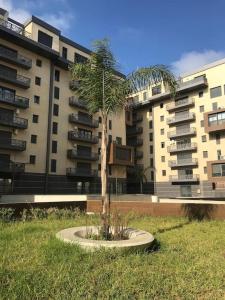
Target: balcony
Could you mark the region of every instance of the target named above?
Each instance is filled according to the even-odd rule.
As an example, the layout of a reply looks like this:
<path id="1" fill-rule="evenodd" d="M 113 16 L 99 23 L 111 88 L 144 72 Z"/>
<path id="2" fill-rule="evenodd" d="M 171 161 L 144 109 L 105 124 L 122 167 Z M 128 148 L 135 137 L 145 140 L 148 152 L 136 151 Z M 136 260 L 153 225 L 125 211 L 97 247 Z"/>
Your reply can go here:
<path id="1" fill-rule="evenodd" d="M 11 22 L 7 20 L 0 20 L 0 26 L 2 26 L 15 32 L 23 36 L 31 39 L 31 33 L 27 32 L 23 27 L 19 26 L 14 23 Z"/>
<path id="2" fill-rule="evenodd" d="M 67 151 L 67 157 L 71 159 L 84 160 L 94 161 L 98 160 L 98 153 L 92 153 L 94 152 L 86 153 L 84 151 L 75 149 L 71 149 Z"/>
<path id="3" fill-rule="evenodd" d="M 127 135 L 136 135 L 144 133 L 143 132 L 143 127 L 128 127 L 127 130 Z"/>
<path id="4" fill-rule="evenodd" d="M 182 144 L 175 144 L 167 147 L 167 151 L 170 153 L 182 152 L 187 151 L 196 151 L 197 149 L 197 143 L 186 143 Z"/>
<path id="5" fill-rule="evenodd" d="M 144 168 L 143 164 L 134 164 L 136 165 L 127 167 L 127 172 L 132 175 L 136 174 L 136 173 L 141 171 L 145 169 Z"/>
<path id="6" fill-rule="evenodd" d="M 96 170 L 81 168 L 67 168 L 66 171 L 67 176 L 82 177 L 97 177 L 98 175 L 98 171 Z"/>
<path id="7" fill-rule="evenodd" d="M 138 147 L 143 145 L 143 139 L 137 138 L 137 139 L 128 141 L 127 145 L 134 147 Z"/>
<path id="8" fill-rule="evenodd" d="M 182 175 L 174 176 L 170 176 L 170 182 L 175 183 L 194 183 L 199 181 L 199 175 L 195 175 L 192 174 L 188 175 Z"/>
<path id="9" fill-rule="evenodd" d="M 171 118 L 169 118 L 167 119 L 167 123 L 168 125 L 172 125 L 183 122 L 191 121 L 195 120 L 195 113 L 191 113 L 193 112 L 189 113 L 186 113 L 182 115 L 178 115 Z"/>
<path id="10" fill-rule="evenodd" d="M 143 151 L 136 151 L 135 154 L 135 159 L 142 159 L 143 157 Z"/>
<path id="11" fill-rule="evenodd" d="M 86 143 L 97 144 L 98 142 L 98 137 L 96 136 L 94 136 L 90 134 L 86 134 L 82 132 L 76 131 L 69 131 L 68 134 L 68 139 L 70 140 L 77 141 L 88 142 Z"/>
<path id="12" fill-rule="evenodd" d="M 79 89 L 80 83 L 78 80 L 71 80 L 69 83 L 69 85 L 70 89 L 74 90 L 74 91 Z"/>
<path id="13" fill-rule="evenodd" d="M 15 150 L 19 151 L 23 151 L 26 150 L 26 141 L 18 140 L 10 138 L 2 138 L 0 135 L 0 149 Z"/>
<path id="14" fill-rule="evenodd" d="M 75 107 L 79 108 L 84 109 L 86 110 L 87 108 L 85 101 L 77 98 L 78 97 L 71 96 L 73 97 L 69 97 L 69 105 Z"/>
<path id="15" fill-rule="evenodd" d="M 76 114 L 70 114 L 69 117 L 69 122 L 82 125 L 87 126 L 92 128 L 96 128 L 100 125 L 99 124 L 98 120 L 93 120 L 92 117 L 88 116 L 83 116 Z"/>
<path id="16" fill-rule="evenodd" d="M 118 143 L 114 142 L 112 144 L 111 142 L 108 148 L 108 164 L 111 165 L 130 166 L 132 166 L 134 163 L 134 152 L 133 147 L 129 147 L 131 146 L 116 144 Z"/>
<path id="17" fill-rule="evenodd" d="M 219 108 L 216 110 L 204 113 L 204 123 L 205 131 L 210 134 L 212 133 L 223 132 L 225 131 L 225 109 L 223 108 Z"/>
<path id="18" fill-rule="evenodd" d="M 133 117 L 133 123 L 136 123 L 144 121 L 143 120 L 143 116 L 139 114 L 135 115 Z"/>
<path id="19" fill-rule="evenodd" d="M 183 158 L 185 159 L 173 160 L 169 161 L 169 167 L 174 168 L 176 168 L 188 166 L 193 166 L 193 167 L 198 165 L 198 159 L 196 158 L 185 158 L 187 159 Z"/>
<path id="20" fill-rule="evenodd" d="M 5 61 L 8 62 L 13 63 L 26 69 L 30 69 L 32 66 L 32 60 L 16 52 L 4 47 L 0 46 L 0 59 Z"/>
<path id="21" fill-rule="evenodd" d="M 14 162 L 10 161 L 6 161 L 0 160 L 0 173 L 21 173 L 25 171 L 25 164 L 23 163 Z"/>
<path id="22" fill-rule="evenodd" d="M 7 126 L 20 129 L 26 129 L 28 126 L 28 120 L 23 118 L 16 117 L 12 117 L 6 114 L 0 112 L 0 125 Z"/>
<path id="23" fill-rule="evenodd" d="M 7 94 L 0 93 L 0 102 L 5 104 L 9 104 L 16 107 L 23 108 L 28 108 L 29 106 L 29 99 L 21 96 L 5 95 Z"/>
<path id="24" fill-rule="evenodd" d="M 192 136 L 196 135 L 196 128 L 192 127 L 193 128 L 188 128 L 184 130 L 177 130 L 169 132 L 168 133 L 168 137 L 169 139 L 173 139 L 187 136 Z"/>
<path id="25" fill-rule="evenodd" d="M 30 87 L 30 78 L 24 77 L 26 76 L 19 75 L 15 72 L 12 72 L 4 69 L 0 67 L 0 80 L 4 81 L 5 82 L 10 83 L 19 87 L 24 88 L 26 89 Z"/>
<path id="26" fill-rule="evenodd" d="M 175 111 L 177 109 L 184 108 L 192 106 L 194 106 L 195 103 L 193 98 L 184 98 L 186 99 L 177 100 L 179 101 L 174 101 L 174 102 L 167 105 L 166 108 L 169 112 Z"/>

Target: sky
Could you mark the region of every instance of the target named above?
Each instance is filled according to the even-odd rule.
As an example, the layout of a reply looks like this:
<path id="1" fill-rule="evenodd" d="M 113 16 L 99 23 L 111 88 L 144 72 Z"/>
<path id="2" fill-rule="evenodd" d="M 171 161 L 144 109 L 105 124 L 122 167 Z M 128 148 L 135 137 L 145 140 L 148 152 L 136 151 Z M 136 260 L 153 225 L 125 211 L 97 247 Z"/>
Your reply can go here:
<path id="1" fill-rule="evenodd" d="M 112 49 L 119 63 L 120 69 L 123 73 L 127 74 L 140 67 L 158 64 L 166 64 L 177 76 L 191 71 L 206 64 L 225 57 L 225 40 L 224 36 L 225 20 L 224 16 L 225 8 L 225 0 L 119 0 L 14 0 L 0 0 L 0 6 L 8 10 L 11 17 L 23 23 L 30 15 L 35 15 L 61 30 L 62 34 L 90 49 L 95 39 L 109 38 Z"/>

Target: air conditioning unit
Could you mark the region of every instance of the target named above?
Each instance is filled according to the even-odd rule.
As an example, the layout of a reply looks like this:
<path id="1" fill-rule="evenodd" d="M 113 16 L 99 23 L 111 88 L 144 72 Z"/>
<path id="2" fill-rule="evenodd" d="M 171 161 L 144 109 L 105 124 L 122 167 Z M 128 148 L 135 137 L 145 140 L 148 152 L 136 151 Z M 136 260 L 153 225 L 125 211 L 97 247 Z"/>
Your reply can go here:
<path id="1" fill-rule="evenodd" d="M 17 116 L 18 115 L 20 114 L 20 110 L 17 108 L 15 112 Z"/>

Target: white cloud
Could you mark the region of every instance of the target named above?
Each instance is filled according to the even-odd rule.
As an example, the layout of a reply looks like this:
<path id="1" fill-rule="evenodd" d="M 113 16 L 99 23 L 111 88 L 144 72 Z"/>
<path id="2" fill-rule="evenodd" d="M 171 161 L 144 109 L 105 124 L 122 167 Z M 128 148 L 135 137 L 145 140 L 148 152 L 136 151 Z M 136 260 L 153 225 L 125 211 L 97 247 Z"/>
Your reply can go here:
<path id="1" fill-rule="evenodd" d="M 11 18 L 16 20 L 17 21 L 22 23 L 26 21 L 31 15 L 31 14 L 28 10 L 21 8 L 16 8 L 11 0 L 0 0 L 0 7 L 6 9 L 8 11 Z"/>
<path id="2" fill-rule="evenodd" d="M 202 52 L 193 51 L 189 52 L 183 54 L 179 60 L 175 61 L 171 64 L 173 72 L 178 76 L 183 74 L 184 73 L 193 71 L 198 68 L 215 61 L 225 57 L 225 52 L 222 51 L 206 50 Z"/>
<path id="3" fill-rule="evenodd" d="M 71 23 L 74 18 L 74 16 L 73 15 L 68 13 L 69 12 L 60 12 L 56 14 L 45 14 L 40 16 L 40 20 L 41 19 L 45 21 L 58 29 L 63 30 L 61 31 L 66 31 L 71 27 Z"/>

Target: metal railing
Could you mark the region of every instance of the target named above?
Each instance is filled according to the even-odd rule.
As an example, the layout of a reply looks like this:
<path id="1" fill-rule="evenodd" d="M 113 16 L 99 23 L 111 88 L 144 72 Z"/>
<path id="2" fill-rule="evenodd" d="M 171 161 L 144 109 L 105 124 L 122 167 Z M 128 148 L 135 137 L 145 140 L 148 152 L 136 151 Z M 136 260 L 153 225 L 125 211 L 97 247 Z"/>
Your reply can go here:
<path id="1" fill-rule="evenodd" d="M 91 119 L 93 118 L 89 116 L 85 117 L 87 116 L 82 116 L 78 114 L 70 114 L 69 117 L 69 121 L 73 123 L 77 123 L 85 125 L 91 127 L 97 128 L 99 125 L 99 124 L 98 120 Z"/>
<path id="2" fill-rule="evenodd" d="M 29 99 L 21 96 L 5 95 L 4 93 L 0 93 L 0 102 L 3 102 L 8 104 L 12 104 L 14 106 L 22 108 L 28 108 L 29 106 Z"/>
<path id="3" fill-rule="evenodd" d="M 25 164 L 23 163 L 21 163 L 10 161 L 7 162 L 7 161 L 0 160 L 0 173 L 17 173 L 24 172 L 25 168 Z"/>
<path id="4" fill-rule="evenodd" d="M 143 158 L 143 151 L 136 151 L 135 153 L 135 157 L 136 159 L 140 159 Z"/>
<path id="5" fill-rule="evenodd" d="M 68 134 L 68 139 L 71 140 L 80 140 L 86 142 L 94 143 L 98 143 L 98 137 L 96 136 L 90 135 L 92 134 L 88 134 L 81 132 L 80 133 L 77 129 L 76 131 L 69 131 Z"/>
<path id="6" fill-rule="evenodd" d="M 134 116 L 133 117 L 133 122 L 135 123 L 143 121 L 143 116 L 139 114 L 138 114 Z"/>
<path id="7" fill-rule="evenodd" d="M 78 107 L 83 109 L 87 109 L 87 106 L 84 100 L 79 99 L 74 96 L 70 97 L 69 98 L 69 104 L 72 106 Z"/>
<path id="8" fill-rule="evenodd" d="M 5 114 L 1 112 L 0 113 L 0 124 L 9 126 L 19 128 L 26 129 L 28 126 L 28 120 L 26 119 L 14 116 L 13 117 L 9 115 Z"/>
<path id="9" fill-rule="evenodd" d="M 174 102 L 167 105 L 166 108 L 168 110 L 173 110 L 177 108 L 183 107 L 191 105 L 194 105 L 195 101 L 194 103 L 194 98 L 184 98 L 186 99 L 177 100 L 179 101 L 174 101 Z"/>
<path id="10" fill-rule="evenodd" d="M 177 115 L 171 118 L 167 118 L 167 124 L 172 124 L 178 122 L 190 120 L 195 119 L 195 113 L 191 112 L 187 113 L 185 113 L 181 115 Z"/>
<path id="11" fill-rule="evenodd" d="M 132 128 L 133 127 L 127 129 L 127 134 L 130 135 L 134 135 L 143 133 L 143 127 L 138 127 Z"/>
<path id="12" fill-rule="evenodd" d="M 197 143 L 182 143 L 184 144 L 180 143 L 182 144 L 175 144 L 167 147 L 168 152 L 184 151 L 189 150 L 193 150 L 197 149 Z"/>
<path id="13" fill-rule="evenodd" d="M 32 60 L 16 52 L 1 46 L 0 47 L 0 57 L 2 57 L 14 62 L 15 62 L 22 65 L 27 68 L 31 68 L 32 66 Z"/>
<path id="14" fill-rule="evenodd" d="M 88 153 L 81 150 L 73 149 L 69 149 L 67 152 L 67 154 L 68 158 L 77 159 L 81 159 L 94 160 L 98 160 L 98 153 L 94 153 L 92 152 Z"/>
<path id="15" fill-rule="evenodd" d="M 194 174 L 191 174 L 187 175 L 182 175 L 174 176 L 172 175 L 169 177 L 171 182 L 188 182 L 199 181 L 199 175 Z"/>
<path id="16" fill-rule="evenodd" d="M 24 28 L 17 25 L 7 20 L 0 20 L 0 26 L 2 26 L 15 32 L 19 34 L 28 38 L 31 38 L 31 33 L 27 32 Z"/>
<path id="17" fill-rule="evenodd" d="M 94 177 L 98 175 L 98 171 L 97 170 L 81 168 L 67 168 L 66 170 L 66 174 L 69 176 L 77 176 L 90 177 Z"/>
<path id="18" fill-rule="evenodd" d="M 193 135 L 197 134 L 196 133 L 196 128 L 194 127 L 190 127 L 192 128 L 188 128 L 183 130 L 177 130 L 169 132 L 168 133 L 168 138 L 174 138 L 182 136 Z"/>
<path id="19" fill-rule="evenodd" d="M 173 168 L 172 167 L 186 166 L 197 165 L 198 163 L 198 159 L 196 158 L 182 158 L 184 159 L 173 160 L 169 161 L 169 167 Z"/>
<path id="20" fill-rule="evenodd" d="M 138 138 L 134 140 L 130 140 L 130 142 L 128 139 L 128 144 L 127 142 L 128 146 L 139 147 L 137 146 L 142 146 L 143 144 L 143 139 Z"/>
<path id="21" fill-rule="evenodd" d="M 0 135 L 0 148 L 2 149 L 6 149 L 15 150 L 24 151 L 26 148 L 26 141 L 19 140 L 10 138 L 2 138 Z"/>
<path id="22" fill-rule="evenodd" d="M 9 81 L 10 82 L 18 85 L 24 87 L 30 87 L 30 78 L 28 78 L 24 76 L 17 74 L 16 72 L 8 71 L 0 67 L 0 79 Z"/>

